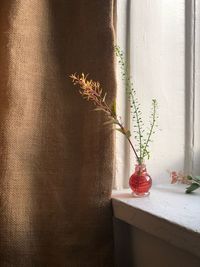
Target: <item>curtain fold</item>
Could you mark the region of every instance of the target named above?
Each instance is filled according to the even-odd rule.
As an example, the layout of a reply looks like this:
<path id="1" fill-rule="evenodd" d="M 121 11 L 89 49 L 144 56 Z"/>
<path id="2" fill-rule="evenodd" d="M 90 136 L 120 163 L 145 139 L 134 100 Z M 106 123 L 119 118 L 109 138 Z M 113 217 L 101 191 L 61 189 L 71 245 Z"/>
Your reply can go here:
<path id="1" fill-rule="evenodd" d="M 0 138 L 1 142 L 0 153 L 0 267 L 77 267 L 88 267 L 113 266 L 112 213 L 110 199 L 113 175 L 113 133 L 110 126 L 103 127 L 102 125 L 106 118 L 103 114 L 92 111 L 92 105 L 82 100 L 77 91 L 73 86 L 68 76 L 72 73 L 89 73 L 91 78 L 99 81 L 108 93 L 108 99 L 111 104 L 115 96 L 114 60 L 113 55 L 114 34 L 113 25 L 113 0 L 1 0 L 0 7 Z"/>

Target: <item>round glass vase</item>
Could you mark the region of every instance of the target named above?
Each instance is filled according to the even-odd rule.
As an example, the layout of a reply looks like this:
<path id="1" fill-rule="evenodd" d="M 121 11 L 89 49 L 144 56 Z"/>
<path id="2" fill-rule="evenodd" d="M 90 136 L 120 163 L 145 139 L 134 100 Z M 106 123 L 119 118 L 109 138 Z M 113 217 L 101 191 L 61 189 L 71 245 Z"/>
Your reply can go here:
<path id="1" fill-rule="evenodd" d="M 149 174 L 147 173 L 145 164 L 136 164 L 135 167 L 135 171 L 131 176 L 129 180 L 129 185 L 132 190 L 132 195 L 135 197 L 142 197 L 147 196 L 151 193 L 149 191 L 152 185 L 152 180 Z"/>

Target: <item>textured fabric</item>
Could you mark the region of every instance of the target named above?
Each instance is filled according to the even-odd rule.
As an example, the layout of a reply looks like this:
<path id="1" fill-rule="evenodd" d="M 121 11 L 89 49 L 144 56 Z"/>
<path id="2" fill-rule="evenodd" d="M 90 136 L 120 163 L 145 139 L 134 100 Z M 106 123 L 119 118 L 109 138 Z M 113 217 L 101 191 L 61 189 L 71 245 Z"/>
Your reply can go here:
<path id="1" fill-rule="evenodd" d="M 7 267 L 106 267 L 113 266 L 112 212 L 109 200 L 113 175 L 113 133 L 110 126 L 101 127 L 106 118 L 103 114 L 92 111 L 93 106 L 82 99 L 68 77 L 70 73 L 78 72 L 90 73 L 90 78 L 99 80 L 108 93 L 108 100 L 111 104 L 115 94 L 115 87 L 113 61 L 113 0 L 0 0 L 0 138 L 1 142 L 0 153 L 0 267 Z"/>

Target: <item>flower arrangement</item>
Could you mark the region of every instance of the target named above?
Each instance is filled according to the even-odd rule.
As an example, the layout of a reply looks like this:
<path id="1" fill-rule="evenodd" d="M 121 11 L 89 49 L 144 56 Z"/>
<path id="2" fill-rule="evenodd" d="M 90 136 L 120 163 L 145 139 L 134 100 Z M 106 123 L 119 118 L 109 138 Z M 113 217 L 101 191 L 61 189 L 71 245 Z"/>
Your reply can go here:
<path id="1" fill-rule="evenodd" d="M 194 191 L 199 188 L 200 188 L 200 176 L 197 176 L 185 175 L 181 172 L 172 171 L 170 174 L 171 180 L 171 184 L 179 183 L 183 184 L 187 184 L 188 186 L 185 191 L 186 193 L 190 193 Z"/>
<path id="2" fill-rule="evenodd" d="M 152 99 L 152 110 L 151 112 L 149 125 L 146 130 L 142 118 L 142 113 L 139 102 L 128 71 L 127 65 L 124 59 L 124 54 L 118 46 L 115 46 L 115 52 L 121 70 L 122 78 L 125 84 L 126 91 L 130 105 L 130 108 L 133 121 L 133 129 L 132 134 L 130 130 L 126 128 L 121 120 L 121 117 L 117 115 L 116 110 L 116 102 L 114 101 L 110 107 L 106 100 L 107 92 L 104 92 L 99 82 L 88 78 L 88 73 L 86 76 L 83 72 L 81 75 L 76 74 L 71 74 L 70 77 L 72 80 L 73 84 L 79 86 L 79 91 L 82 97 L 86 100 L 91 102 L 95 107 L 94 111 L 100 111 L 105 113 L 107 117 L 107 121 L 103 124 L 112 124 L 116 126 L 115 129 L 120 132 L 125 136 L 131 147 L 135 156 L 137 163 L 135 167 L 135 173 L 131 176 L 129 180 L 129 184 L 133 192 L 134 196 L 139 197 L 148 195 L 152 184 L 152 180 L 146 171 L 146 167 L 144 163 L 145 158 L 149 159 L 150 155 L 150 151 L 149 146 L 152 141 L 152 137 L 155 132 L 157 125 L 156 121 L 158 117 L 157 112 L 157 101 L 154 99 Z"/>
<path id="3" fill-rule="evenodd" d="M 108 121 L 104 124 L 112 124 L 116 125 L 116 130 L 122 133 L 126 138 L 130 145 L 132 149 L 138 164 L 140 165 L 144 163 L 145 158 L 150 158 L 150 152 L 149 145 L 152 140 L 152 136 L 155 132 L 155 128 L 157 127 L 156 119 L 158 118 L 157 113 L 157 101 L 154 99 L 152 99 L 152 111 L 150 117 L 150 121 L 149 126 L 145 132 L 143 120 L 142 119 L 142 113 L 140 108 L 140 104 L 136 95 L 136 92 L 133 86 L 133 83 L 128 73 L 128 69 L 126 63 L 124 59 L 124 55 L 119 46 L 115 46 L 115 53 L 118 59 L 118 62 L 120 66 L 122 78 L 125 83 L 126 92 L 129 100 L 132 117 L 134 125 L 133 128 L 133 133 L 128 129 L 126 129 L 122 122 L 120 118 L 116 113 L 116 103 L 114 102 L 111 107 L 107 104 L 106 99 L 107 93 L 103 91 L 99 82 L 94 81 L 88 78 L 88 76 L 83 73 L 81 75 L 75 74 L 69 75 L 74 85 L 79 85 L 79 91 L 83 98 L 91 102 L 96 106 L 94 110 L 103 112 L 106 114 Z M 134 135 L 134 141 L 131 139 L 132 135 Z"/>

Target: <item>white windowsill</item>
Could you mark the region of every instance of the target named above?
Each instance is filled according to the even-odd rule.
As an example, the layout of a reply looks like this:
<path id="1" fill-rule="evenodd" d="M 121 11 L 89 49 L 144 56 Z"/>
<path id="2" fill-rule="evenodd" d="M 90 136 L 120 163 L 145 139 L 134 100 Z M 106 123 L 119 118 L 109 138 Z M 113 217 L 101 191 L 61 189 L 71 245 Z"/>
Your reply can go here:
<path id="1" fill-rule="evenodd" d="M 185 194 L 184 191 L 186 185 L 157 185 L 152 188 L 149 196 L 142 198 L 132 198 L 130 189 L 126 189 L 119 191 L 113 190 L 112 199 L 113 209 L 115 217 L 127 223 L 158 237 L 182 249 L 186 250 L 199 257 L 200 257 L 200 191 L 198 190 L 191 194 Z"/>

